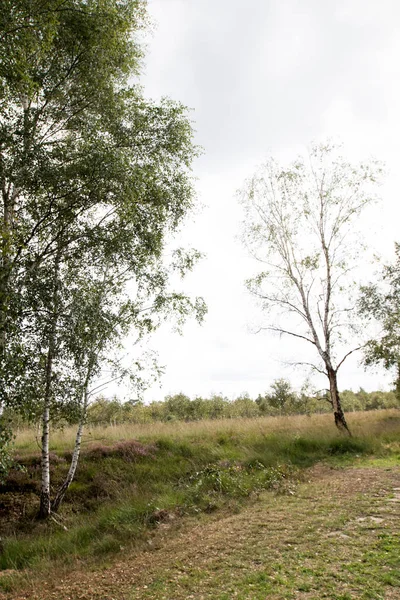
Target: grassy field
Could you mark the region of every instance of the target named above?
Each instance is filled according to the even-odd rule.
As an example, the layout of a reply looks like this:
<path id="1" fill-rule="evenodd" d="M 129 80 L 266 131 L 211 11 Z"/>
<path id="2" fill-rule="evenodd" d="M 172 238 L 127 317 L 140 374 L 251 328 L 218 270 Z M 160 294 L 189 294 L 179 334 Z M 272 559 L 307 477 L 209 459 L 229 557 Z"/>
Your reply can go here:
<path id="1" fill-rule="evenodd" d="M 185 535 L 191 537 L 194 518 L 201 523 L 200 536 L 211 546 L 221 519 L 238 519 L 229 542 L 222 536 L 220 543 L 230 555 L 225 557 L 233 576 L 212 563 L 201 566 L 201 556 L 181 559 L 192 563 L 193 569 L 176 577 L 168 574 L 172 565 L 159 565 L 159 570 L 139 593 L 130 588 L 123 594 L 70 596 L 86 598 L 255 598 L 382 598 L 397 597 L 379 595 L 384 587 L 398 591 L 396 576 L 381 570 L 384 560 L 396 561 L 398 550 L 390 516 L 380 528 L 364 527 L 368 522 L 354 520 L 379 511 L 375 505 L 382 490 L 394 493 L 400 454 L 400 413 L 392 410 L 350 414 L 349 421 L 355 436 L 351 438 L 340 436 L 333 427 L 330 416 L 273 418 L 97 428 L 87 432 L 85 448 L 77 474 L 57 523 L 39 524 L 34 518 L 38 500 L 39 460 L 34 431 L 22 431 L 17 436 L 16 453 L 25 465 L 25 470 L 13 472 L 6 486 L 0 489 L 0 525 L 4 534 L 0 565 L 5 574 L 0 579 L 0 588 L 12 595 L 31 580 L 46 579 L 46 572 L 74 571 L 76 581 L 86 571 L 133 556 L 136 563 L 143 550 L 158 547 L 157 539 L 164 536 L 167 555 L 170 547 L 170 540 L 184 523 L 192 523 Z M 367 567 L 374 571 L 374 595 L 352 595 L 346 582 L 342 596 L 332 595 L 333 575 L 324 576 L 324 561 L 338 569 L 346 559 L 349 543 L 353 548 L 349 555 L 353 565 L 351 573 L 345 568 L 344 577 L 358 592 Z M 60 481 L 67 468 L 73 429 L 59 432 L 53 437 L 52 476 L 54 482 Z M 321 550 L 312 561 L 312 575 L 307 571 L 310 560 L 302 546 L 310 541 L 310 551 L 320 539 L 318 528 L 325 529 Z M 309 468 L 317 464 L 331 465 L 338 476 L 330 479 L 315 472 L 311 483 L 307 483 Z M 287 536 L 278 535 L 278 521 L 292 532 Z M 265 563 L 265 543 L 272 558 L 268 558 L 268 568 L 257 567 Z M 342 528 L 347 522 L 358 523 L 349 533 Z M 252 515 L 257 515 L 253 533 L 246 524 L 252 522 Z M 317 594 L 313 589 L 317 583 L 328 595 Z M 270 518 L 276 519 L 271 537 L 268 523 Z M 359 485 L 355 483 L 355 465 L 361 475 Z M 265 531 L 269 534 L 257 542 L 253 537 Z M 206 548 L 202 553 L 211 560 L 213 552 Z M 303 549 L 297 551 L 296 530 Z M 235 587 L 228 589 L 223 583 L 224 577 Z M 246 555 L 256 562 L 250 569 Z M 386 506 L 394 510 L 398 504 L 387 502 Z M 57 595 L 36 597 L 63 597 L 61 587 Z M 268 595 L 271 585 L 278 595 Z M 237 549 L 235 540 L 242 540 Z"/>
<path id="2" fill-rule="evenodd" d="M 91 445 L 96 443 L 111 444 L 120 441 L 134 439 L 146 442 L 165 438 L 177 441 L 189 440 L 194 442 L 205 439 L 215 440 L 222 435 L 233 435 L 245 438 L 272 435 L 297 436 L 301 435 L 333 438 L 337 437 L 337 432 L 333 425 L 333 417 L 329 414 L 316 414 L 309 416 L 260 417 L 253 419 L 234 419 L 206 420 L 194 422 L 158 422 L 140 425 L 128 424 L 113 426 L 99 426 L 88 428 L 85 433 L 83 445 Z M 391 409 L 374 411 L 349 413 L 348 420 L 354 436 L 366 437 L 389 433 L 392 427 L 397 429 L 397 419 L 399 411 Z M 22 454 L 38 451 L 39 434 L 34 428 L 17 431 L 15 446 L 17 453 Z M 51 450 L 60 452 L 70 450 L 73 446 L 76 433 L 75 426 L 53 431 L 51 442 Z"/>

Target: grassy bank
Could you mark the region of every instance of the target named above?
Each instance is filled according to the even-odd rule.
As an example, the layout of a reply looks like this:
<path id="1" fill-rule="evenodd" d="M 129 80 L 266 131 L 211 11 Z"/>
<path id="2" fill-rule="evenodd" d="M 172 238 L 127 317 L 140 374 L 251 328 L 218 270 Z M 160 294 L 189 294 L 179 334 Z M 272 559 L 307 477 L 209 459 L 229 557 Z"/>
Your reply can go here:
<path id="1" fill-rule="evenodd" d="M 272 489 L 279 493 L 293 494 L 295 482 L 301 475 L 302 469 L 322 460 L 340 463 L 375 454 L 376 459 L 397 460 L 400 454 L 400 415 L 397 410 L 350 414 L 349 421 L 355 434 L 351 439 L 338 435 L 327 415 L 192 423 L 161 423 L 149 426 L 124 426 L 89 431 L 76 479 L 68 493 L 58 521 L 45 524 L 36 522 L 34 518 L 38 503 L 39 479 L 39 457 L 35 448 L 35 437 L 32 431 L 19 432 L 15 451 L 26 468 L 13 471 L 6 485 L 0 489 L 2 510 L 3 550 L 0 556 L 0 569 L 48 568 L 50 563 L 100 560 L 111 553 L 124 551 L 143 542 L 149 531 L 161 523 L 169 523 L 185 515 L 214 511 L 223 507 L 235 508 L 264 489 Z M 53 437 L 52 478 L 55 484 L 61 480 L 67 469 L 73 431 L 66 430 Z M 2 577 L 0 583 L 4 590 L 9 584 L 9 579 Z"/>

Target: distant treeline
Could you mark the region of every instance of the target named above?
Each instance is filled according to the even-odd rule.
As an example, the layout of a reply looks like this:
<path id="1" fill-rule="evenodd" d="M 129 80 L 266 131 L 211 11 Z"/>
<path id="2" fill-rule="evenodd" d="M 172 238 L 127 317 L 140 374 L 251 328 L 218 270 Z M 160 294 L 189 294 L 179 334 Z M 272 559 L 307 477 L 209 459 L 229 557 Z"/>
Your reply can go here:
<path id="1" fill-rule="evenodd" d="M 197 421 L 207 419 L 215 419 L 252 418 L 262 416 L 282 416 L 286 415 L 326 413 L 331 411 L 328 393 L 321 395 L 293 391 L 289 380 L 279 379 L 272 384 L 269 392 L 254 399 L 245 393 L 232 400 L 217 393 L 208 398 L 197 397 L 193 399 L 182 393 L 166 396 L 163 401 L 154 401 L 148 404 L 138 400 L 121 401 L 118 397 L 108 398 L 101 396 L 92 402 L 88 409 L 87 420 L 88 425 L 114 425 L 126 423 L 141 424 L 155 422 L 182 421 Z M 400 403 L 394 391 L 379 391 L 367 392 L 361 388 L 356 392 L 345 390 L 341 393 L 343 407 L 346 412 L 393 408 L 400 408 Z M 9 419 L 14 427 L 23 427 L 29 424 L 22 417 L 6 408 L 3 415 Z M 62 416 L 55 421 L 60 424 L 74 423 L 78 420 L 71 414 L 67 420 Z"/>
<path id="2" fill-rule="evenodd" d="M 327 397 L 319 397 L 293 391 L 287 381 L 279 380 L 272 385 L 271 392 L 253 399 L 249 395 L 244 394 L 232 400 L 220 395 L 214 395 L 209 398 L 198 397 L 191 399 L 183 393 L 167 396 L 164 401 L 154 401 L 149 404 L 133 400 L 123 403 L 118 398 L 108 399 L 101 397 L 95 400 L 88 410 L 88 423 L 92 425 L 99 424 L 143 423 L 162 421 L 196 421 L 204 419 L 212 419 L 287 415 L 320 413 L 329 412 L 331 408 Z M 400 404 L 393 391 L 386 392 L 380 391 L 369 392 L 361 389 L 357 392 L 346 390 L 341 393 L 344 411 L 360 411 L 387 408 L 399 408 Z"/>

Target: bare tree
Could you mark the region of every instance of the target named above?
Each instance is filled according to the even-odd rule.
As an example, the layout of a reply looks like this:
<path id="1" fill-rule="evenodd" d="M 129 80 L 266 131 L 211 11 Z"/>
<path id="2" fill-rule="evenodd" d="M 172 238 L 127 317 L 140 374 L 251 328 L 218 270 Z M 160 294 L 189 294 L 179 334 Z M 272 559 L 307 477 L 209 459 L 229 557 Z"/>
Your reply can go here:
<path id="1" fill-rule="evenodd" d="M 243 240 L 253 256 L 262 266 L 257 275 L 247 281 L 248 290 L 260 300 L 262 309 L 268 313 L 269 325 L 261 328 L 303 340 L 313 346 L 318 357 L 318 362 L 307 363 L 329 380 L 329 395 L 336 426 L 341 430 L 350 433 L 342 408 L 338 390 L 337 373 L 347 357 L 359 348 L 353 341 L 355 331 L 354 326 L 355 303 L 349 274 L 356 264 L 361 247 L 354 228 L 362 209 L 374 199 L 373 189 L 382 170 L 376 160 L 354 166 L 339 156 L 336 147 L 327 145 L 313 145 L 306 158 L 300 158 L 287 167 L 283 167 L 271 157 L 245 185 L 239 194 L 245 210 L 244 234 Z"/>

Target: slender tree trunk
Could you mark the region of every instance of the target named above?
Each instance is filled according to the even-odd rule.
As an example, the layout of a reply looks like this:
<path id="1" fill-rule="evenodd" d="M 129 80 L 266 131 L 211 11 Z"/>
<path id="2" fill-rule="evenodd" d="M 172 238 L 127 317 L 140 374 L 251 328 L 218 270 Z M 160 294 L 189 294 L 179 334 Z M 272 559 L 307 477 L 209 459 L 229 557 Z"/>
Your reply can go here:
<path id="1" fill-rule="evenodd" d="M 8 294 L 11 266 L 10 250 L 13 222 L 13 212 L 12 199 L 10 199 L 9 194 L 3 191 L 3 221 L 1 227 L 1 261 L 0 284 L 0 351 L 2 356 L 6 347 L 6 329 L 7 313 L 9 302 Z"/>
<path id="2" fill-rule="evenodd" d="M 57 512 L 61 504 L 68 489 L 74 478 L 79 459 L 81 447 L 82 436 L 87 414 L 88 400 L 88 385 L 90 377 L 88 376 L 85 383 L 84 399 L 81 416 L 78 427 L 76 437 L 74 449 L 69 470 L 67 475 L 64 481 L 58 490 L 51 505 L 51 511 Z"/>
<path id="3" fill-rule="evenodd" d="M 337 383 L 337 372 L 332 368 L 328 368 L 327 371 L 330 387 L 330 393 L 331 399 L 335 422 L 336 427 L 341 431 L 351 435 L 351 433 L 346 421 L 344 413 L 342 409 L 341 404 Z"/>
<path id="4" fill-rule="evenodd" d="M 50 473 L 49 450 L 49 440 L 50 418 L 50 404 L 48 400 L 43 411 L 42 422 L 42 436 L 41 440 L 42 444 L 41 455 L 41 490 L 40 499 L 39 518 L 44 519 L 49 517 L 51 511 L 50 498 Z"/>
<path id="5" fill-rule="evenodd" d="M 39 518 L 45 519 L 49 516 L 51 511 L 50 496 L 50 472 L 49 449 L 50 423 L 50 416 L 51 396 L 53 363 L 55 343 L 56 315 L 53 318 L 52 328 L 50 336 L 46 367 L 46 377 L 44 403 L 44 407 L 42 417 L 41 458 L 41 490 L 40 499 Z"/>
<path id="6" fill-rule="evenodd" d="M 66 477 L 56 494 L 51 506 L 52 511 L 57 512 L 63 500 L 65 495 L 75 476 L 80 454 L 83 431 L 86 420 L 89 400 L 89 386 L 93 373 L 94 366 L 96 361 L 96 348 L 92 347 L 89 354 L 86 375 L 83 385 L 83 401 L 81 415 L 77 431 L 70 467 Z M 97 308 L 99 308 L 102 298 L 104 290 L 100 294 L 97 304 Z M 107 274 L 107 270 L 104 274 L 104 281 Z"/>
<path id="7" fill-rule="evenodd" d="M 49 448 L 50 424 L 50 414 L 52 391 L 53 364 L 56 346 L 56 335 L 58 315 L 58 298 L 60 257 L 60 253 L 58 252 L 55 260 L 54 271 L 52 307 L 52 314 L 48 342 L 48 350 L 46 362 L 45 381 L 45 390 L 43 402 L 41 452 L 41 488 L 39 514 L 39 518 L 43 519 L 48 518 L 51 512 L 50 491 L 50 471 Z"/>
<path id="8" fill-rule="evenodd" d="M 59 488 L 51 504 L 51 511 L 57 512 L 61 504 L 68 489 L 74 478 L 79 459 L 81 444 L 82 437 L 84 426 L 84 420 L 85 419 L 81 418 L 78 428 L 76 436 L 75 445 L 73 453 L 69 470 L 67 476 L 62 484 Z"/>

